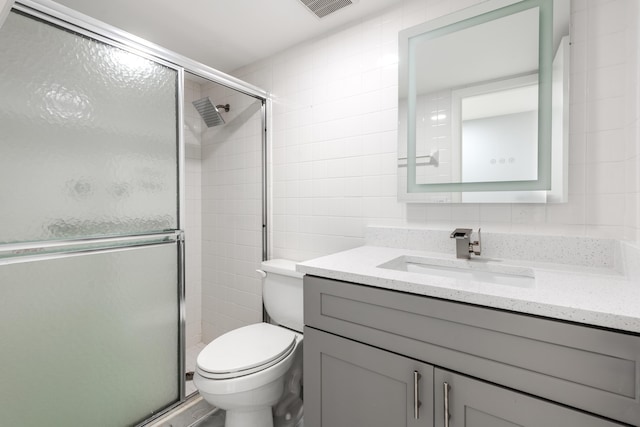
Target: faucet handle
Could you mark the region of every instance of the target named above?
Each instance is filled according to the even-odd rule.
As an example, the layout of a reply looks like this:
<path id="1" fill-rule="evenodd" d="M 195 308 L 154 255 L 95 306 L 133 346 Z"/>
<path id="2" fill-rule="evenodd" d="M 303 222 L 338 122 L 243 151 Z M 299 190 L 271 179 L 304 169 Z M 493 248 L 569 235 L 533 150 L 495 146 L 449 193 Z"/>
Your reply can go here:
<path id="1" fill-rule="evenodd" d="M 470 239 L 473 230 L 468 228 L 457 228 L 451 233 L 450 238 L 461 239 Z"/>
<path id="2" fill-rule="evenodd" d="M 478 231 L 478 240 L 470 243 L 470 251 L 474 253 L 476 255 L 481 255 L 481 228 L 479 228 Z"/>

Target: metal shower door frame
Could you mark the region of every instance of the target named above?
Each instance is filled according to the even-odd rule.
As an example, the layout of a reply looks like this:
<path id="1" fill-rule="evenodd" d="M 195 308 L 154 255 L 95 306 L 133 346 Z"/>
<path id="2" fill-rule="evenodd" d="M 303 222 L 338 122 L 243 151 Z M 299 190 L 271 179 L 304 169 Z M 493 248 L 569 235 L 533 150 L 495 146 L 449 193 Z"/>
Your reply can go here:
<path id="1" fill-rule="evenodd" d="M 177 230 L 172 233 L 179 246 L 178 262 L 179 282 L 179 360 L 180 366 L 179 401 L 141 423 L 140 426 L 147 424 L 163 415 L 185 402 L 187 397 L 185 393 L 186 323 L 185 260 L 184 221 L 185 217 L 185 148 L 183 131 L 184 117 L 184 85 L 185 71 L 257 99 L 261 100 L 262 126 L 261 132 L 262 144 L 262 259 L 267 260 L 269 251 L 268 240 L 269 205 L 268 152 L 270 133 L 270 120 L 272 101 L 268 92 L 246 82 L 138 37 L 49 0 L 16 0 L 13 9 L 40 20 L 141 56 L 177 71 L 178 75 L 177 88 L 177 117 L 178 163 L 177 167 L 178 195 Z M 67 245 L 86 244 L 89 240 L 83 239 L 33 244 L 3 245 L 3 250 L 18 249 L 9 246 L 20 246 L 20 250 L 39 251 L 46 245 Z M 136 236 L 121 236 L 124 240 L 150 237 L 154 234 Z M 56 255 L 46 255 L 50 258 Z"/>

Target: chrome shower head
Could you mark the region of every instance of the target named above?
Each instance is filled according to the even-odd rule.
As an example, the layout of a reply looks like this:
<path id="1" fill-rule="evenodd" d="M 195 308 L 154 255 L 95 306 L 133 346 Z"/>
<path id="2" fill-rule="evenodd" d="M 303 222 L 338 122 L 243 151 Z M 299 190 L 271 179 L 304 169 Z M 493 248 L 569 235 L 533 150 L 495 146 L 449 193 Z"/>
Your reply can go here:
<path id="1" fill-rule="evenodd" d="M 211 127 L 220 125 L 226 123 L 220 114 L 220 110 L 225 110 L 223 111 L 228 112 L 230 108 L 229 104 L 224 105 L 220 105 L 214 106 L 209 97 L 205 97 L 198 100 L 192 102 L 192 103 L 204 121 L 207 127 Z"/>

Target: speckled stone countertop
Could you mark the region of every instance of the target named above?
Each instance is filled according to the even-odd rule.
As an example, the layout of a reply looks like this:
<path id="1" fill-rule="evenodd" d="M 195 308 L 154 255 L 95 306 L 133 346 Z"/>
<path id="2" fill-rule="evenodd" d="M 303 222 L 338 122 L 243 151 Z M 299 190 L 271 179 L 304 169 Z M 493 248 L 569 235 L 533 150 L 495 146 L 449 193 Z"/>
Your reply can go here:
<path id="1" fill-rule="evenodd" d="M 531 314 L 636 333 L 640 333 L 640 284 L 616 268 L 592 268 L 585 266 L 503 259 L 491 261 L 501 265 L 531 268 L 535 274 L 535 283 L 529 287 L 520 287 L 403 271 L 378 267 L 400 256 L 437 258 L 445 262 L 457 262 L 454 254 L 378 246 L 363 246 L 357 248 L 299 263 L 296 270 L 306 274 L 416 294 Z M 483 257 L 468 262 L 479 264 L 487 260 Z"/>

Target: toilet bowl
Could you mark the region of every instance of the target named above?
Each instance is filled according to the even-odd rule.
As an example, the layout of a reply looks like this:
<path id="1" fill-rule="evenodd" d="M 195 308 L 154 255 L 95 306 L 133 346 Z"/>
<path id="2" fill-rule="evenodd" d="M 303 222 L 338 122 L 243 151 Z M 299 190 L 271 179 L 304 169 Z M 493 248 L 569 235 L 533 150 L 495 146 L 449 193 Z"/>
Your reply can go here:
<path id="1" fill-rule="evenodd" d="M 194 377 L 194 384 L 204 399 L 216 407 L 226 410 L 225 427 L 273 427 L 272 406 L 281 399 L 284 389 L 284 378 L 301 349 L 302 335 L 302 275 L 295 271 L 295 262 L 283 260 L 271 260 L 262 263 L 264 306 L 274 322 L 284 326 L 267 323 L 252 324 L 230 331 L 211 342 L 198 355 Z"/>

